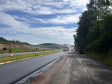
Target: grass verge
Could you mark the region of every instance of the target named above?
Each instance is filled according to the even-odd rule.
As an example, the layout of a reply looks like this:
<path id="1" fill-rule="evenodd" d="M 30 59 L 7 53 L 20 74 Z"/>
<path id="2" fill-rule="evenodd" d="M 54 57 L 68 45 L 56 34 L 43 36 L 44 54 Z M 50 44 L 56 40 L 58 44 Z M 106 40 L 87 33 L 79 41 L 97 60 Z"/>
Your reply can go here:
<path id="1" fill-rule="evenodd" d="M 109 65 L 112 66 L 112 51 L 108 51 L 110 52 L 108 54 L 104 54 L 93 52 L 86 52 L 84 53 L 94 58 L 99 60 L 100 61 L 104 62 L 104 63 Z"/>
<path id="2" fill-rule="evenodd" d="M 24 52 L 33 52 L 33 49 L 25 50 L 20 49 L 16 47 L 10 47 L 6 50 L 0 50 L 0 54 L 7 53 L 9 53 L 9 50 L 11 50 L 11 53 L 15 53 Z M 37 49 L 39 50 L 34 50 L 34 52 L 44 51 L 44 49 Z M 53 51 L 53 50 L 53 49 L 49 49 L 45 49 L 45 51 Z M 58 49 L 54 49 L 55 51 L 56 50 Z"/>
<path id="3" fill-rule="evenodd" d="M 6 57 L 0 57 L 0 63 L 3 64 L 17 61 L 28 59 L 37 57 L 51 54 L 61 52 L 59 51 L 55 51 L 53 52 L 38 53 L 25 55 L 12 56 Z"/>

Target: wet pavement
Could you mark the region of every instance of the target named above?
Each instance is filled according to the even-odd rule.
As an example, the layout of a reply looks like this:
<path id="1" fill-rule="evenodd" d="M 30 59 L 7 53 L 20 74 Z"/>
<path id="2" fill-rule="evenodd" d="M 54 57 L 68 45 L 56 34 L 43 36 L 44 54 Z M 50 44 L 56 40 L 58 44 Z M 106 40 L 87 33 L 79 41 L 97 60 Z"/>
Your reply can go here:
<path id="1" fill-rule="evenodd" d="M 105 64 L 104 64 L 93 58 L 84 54 L 78 54 L 78 52 L 69 52 L 68 55 L 64 56 L 48 70 L 44 73 L 41 75 L 37 77 L 32 81 L 31 80 L 30 84 L 112 84 L 112 71 L 111 67 L 110 67 Z"/>

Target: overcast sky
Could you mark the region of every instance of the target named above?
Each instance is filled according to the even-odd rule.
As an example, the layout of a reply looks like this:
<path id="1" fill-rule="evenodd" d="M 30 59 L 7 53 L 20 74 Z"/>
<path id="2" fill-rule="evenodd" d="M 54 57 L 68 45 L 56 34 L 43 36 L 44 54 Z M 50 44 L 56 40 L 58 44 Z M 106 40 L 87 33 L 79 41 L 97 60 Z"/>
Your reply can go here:
<path id="1" fill-rule="evenodd" d="M 31 44 L 50 43 L 66 44 L 70 44 L 72 45 L 74 44 L 74 40 L 73 36 L 75 33 L 78 26 L 77 23 L 79 19 L 79 17 L 84 10 L 86 10 L 86 4 L 90 1 L 88 0 L 0 0 L 0 36 L 1 36 L 9 40 L 13 40 L 13 39 L 22 41 L 23 42 L 27 42 Z"/>

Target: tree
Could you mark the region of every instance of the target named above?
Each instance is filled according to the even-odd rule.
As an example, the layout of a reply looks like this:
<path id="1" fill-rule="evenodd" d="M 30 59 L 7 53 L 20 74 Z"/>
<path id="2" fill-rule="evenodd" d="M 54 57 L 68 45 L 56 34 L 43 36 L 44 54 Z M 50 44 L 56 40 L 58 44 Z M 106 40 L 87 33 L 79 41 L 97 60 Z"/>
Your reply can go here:
<path id="1" fill-rule="evenodd" d="M 112 18 L 111 9 L 110 11 L 109 7 L 111 3 L 109 0 L 92 0 L 88 3 L 90 4 L 87 4 L 87 8 L 88 10 L 83 12 L 79 19 L 80 19 L 78 23 L 79 26 L 78 27 L 76 35 L 74 37 L 75 41 L 75 45 L 78 47 L 82 45 L 84 46 L 84 48 L 89 50 L 101 53 L 101 52 L 103 53 L 104 52 L 108 52 L 110 48 L 112 48 L 111 44 L 112 42 L 112 26 L 111 21 L 112 23 Z"/>

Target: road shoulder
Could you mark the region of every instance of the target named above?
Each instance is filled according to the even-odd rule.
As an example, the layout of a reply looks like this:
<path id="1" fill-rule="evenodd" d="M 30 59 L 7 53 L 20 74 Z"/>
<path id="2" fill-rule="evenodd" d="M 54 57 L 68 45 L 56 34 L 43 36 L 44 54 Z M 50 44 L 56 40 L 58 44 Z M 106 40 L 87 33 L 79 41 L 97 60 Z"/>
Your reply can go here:
<path id="1" fill-rule="evenodd" d="M 61 60 L 60 60 L 55 64 L 48 70 L 43 74 L 39 76 L 33 81 L 32 80 L 31 84 L 61 84 L 59 83 L 64 84 L 68 84 L 70 75 L 70 71 L 71 63 L 70 64 L 71 60 L 66 56 L 64 56 L 64 58 L 63 56 Z"/>
<path id="2" fill-rule="evenodd" d="M 34 79 L 36 80 L 31 81 L 31 84 L 112 84 L 112 72 L 109 68 L 109 67 L 99 61 L 96 60 L 84 54 L 79 54 L 75 52 L 71 53 L 68 54 L 68 55 L 61 57 L 63 58 L 56 63 L 49 69 L 44 73 L 36 78 Z"/>

